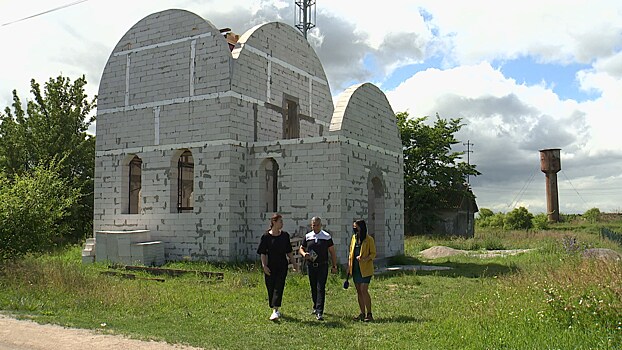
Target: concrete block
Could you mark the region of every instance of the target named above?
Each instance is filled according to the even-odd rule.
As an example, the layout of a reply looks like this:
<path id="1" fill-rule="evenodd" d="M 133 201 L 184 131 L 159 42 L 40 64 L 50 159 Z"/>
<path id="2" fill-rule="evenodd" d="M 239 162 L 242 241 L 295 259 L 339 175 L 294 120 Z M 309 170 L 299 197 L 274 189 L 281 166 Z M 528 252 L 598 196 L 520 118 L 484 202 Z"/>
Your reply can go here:
<path id="1" fill-rule="evenodd" d="M 376 164 L 383 164 L 385 186 L 398 189 L 387 194 L 387 198 L 403 196 L 402 165 L 398 157 L 389 154 L 400 154 L 401 146 L 397 136 L 393 112 L 380 91 L 369 84 L 344 91 L 347 98 L 340 99 L 335 109 L 327 83 L 321 63 L 301 36 L 292 27 L 267 24 L 259 28 L 248 38 L 245 48 L 234 51 L 234 61 L 227 47 L 217 40 L 218 30 L 194 14 L 172 10 L 148 17 L 129 30 L 124 41 L 134 48 L 170 41 L 175 42 L 133 53 L 131 58 L 130 99 L 133 109 L 98 115 L 94 228 L 115 227 L 121 230 L 149 229 L 158 231 L 156 238 L 164 243 L 142 248 L 142 255 L 133 244 L 151 241 L 149 236 L 132 235 L 129 245 L 127 238 L 109 237 L 115 249 L 104 238 L 94 246 L 97 259 L 111 255 L 140 260 L 147 264 L 164 262 L 162 256 L 176 259 L 199 255 L 209 259 L 230 260 L 254 250 L 255 240 L 238 240 L 242 236 L 259 237 L 260 233 L 253 223 L 270 219 L 261 206 L 265 177 L 259 166 L 261 160 L 271 154 L 278 154 L 279 174 L 279 209 L 296 222 L 293 231 L 307 230 L 310 208 L 335 218 L 353 218 L 366 211 L 367 189 L 365 173 Z M 172 154 L 183 147 L 192 149 L 195 163 L 194 212 L 176 213 L 176 166 Z M 111 55 L 101 80 L 99 110 L 124 106 L 126 56 Z M 130 153 L 139 154 L 143 161 L 142 188 L 142 214 L 123 215 L 124 159 Z M 300 140 L 282 140 L 283 114 L 281 110 L 284 94 L 296 97 L 300 114 L 310 114 L 320 125 L 303 118 L 300 122 Z M 195 60 L 194 101 L 172 100 L 189 96 L 189 68 L 190 42 L 177 39 L 206 32 L 214 34 L 196 40 Z M 399 214 L 404 208 L 387 208 L 385 214 L 392 231 L 403 232 L 403 215 L 394 218 L 388 214 L 393 210 Z M 159 103 L 159 145 L 154 146 L 154 105 L 139 107 L 137 103 Z M 201 95 L 230 91 L 232 96 L 205 97 Z M 322 142 L 322 137 L 338 136 L 340 141 Z M 152 256 L 154 248 L 162 251 Z M 330 132 L 331 123 L 336 129 Z"/>

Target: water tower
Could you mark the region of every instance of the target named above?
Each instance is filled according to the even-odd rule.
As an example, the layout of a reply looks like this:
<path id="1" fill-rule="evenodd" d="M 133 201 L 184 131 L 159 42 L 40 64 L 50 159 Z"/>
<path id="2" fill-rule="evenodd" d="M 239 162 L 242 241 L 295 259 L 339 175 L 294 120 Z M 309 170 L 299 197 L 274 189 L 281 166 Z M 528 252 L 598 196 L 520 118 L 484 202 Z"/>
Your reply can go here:
<path id="1" fill-rule="evenodd" d="M 544 149 L 539 151 L 540 153 L 540 158 L 541 170 L 546 176 L 546 187 L 547 209 L 548 222 L 559 222 L 560 219 L 558 193 L 557 174 L 561 169 L 560 149 Z"/>

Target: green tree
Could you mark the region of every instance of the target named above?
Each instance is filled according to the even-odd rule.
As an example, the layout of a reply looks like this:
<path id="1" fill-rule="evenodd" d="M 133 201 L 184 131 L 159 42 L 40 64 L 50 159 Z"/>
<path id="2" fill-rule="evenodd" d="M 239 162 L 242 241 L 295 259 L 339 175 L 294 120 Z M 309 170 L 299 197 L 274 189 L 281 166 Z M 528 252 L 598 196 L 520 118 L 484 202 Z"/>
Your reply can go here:
<path id="1" fill-rule="evenodd" d="M 96 105 L 96 98 L 89 100 L 84 89 L 86 82 L 84 75 L 73 82 L 68 78 L 60 76 L 48 80 L 42 88 L 35 80 L 31 80 L 31 92 L 34 98 L 27 102 L 25 112 L 17 91 L 13 90 L 13 104 L 6 108 L 4 114 L 0 113 L 0 168 L 6 175 L 9 181 L 30 173 L 38 166 L 56 161 L 58 174 L 70 187 L 79 191 L 81 195 L 77 203 L 70 208 L 70 213 L 65 218 L 68 228 L 63 237 L 69 241 L 77 241 L 83 238 L 91 231 L 93 214 L 93 189 L 95 137 L 86 132 L 95 119 L 91 114 Z"/>
<path id="2" fill-rule="evenodd" d="M 478 213 L 479 215 L 478 219 L 486 220 L 488 217 L 492 217 L 494 214 L 495 213 L 491 210 L 487 208 L 480 208 Z"/>
<path id="3" fill-rule="evenodd" d="M 427 233 L 439 219 L 437 214 L 448 198 L 459 196 L 469 199 L 473 199 L 473 194 L 465 184 L 468 175 L 475 176 L 480 174 L 474 165 L 461 161 L 465 152 L 457 152 L 452 150 L 452 146 L 460 142 L 453 135 L 462 128 L 461 119 L 445 120 L 436 115 L 436 120 L 432 126 L 425 124 L 428 117 L 424 117 L 412 119 L 407 112 L 398 112 L 396 116 L 403 147 L 404 161 L 404 179 L 405 183 L 404 198 L 406 228 L 409 233 Z"/>
<path id="4" fill-rule="evenodd" d="M 513 210 L 505 215 L 504 225 L 504 229 L 513 230 L 528 229 L 533 227 L 532 219 L 534 218 L 532 214 L 524 207 L 520 207 Z"/>
<path id="5" fill-rule="evenodd" d="M 490 227 L 497 228 L 503 228 L 505 223 L 506 214 L 499 212 L 489 218 L 488 222 L 488 226 Z"/>
<path id="6" fill-rule="evenodd" d="M 480 208 L 478 213 L 478 217 L 474 223 L 479 227 L 503 228 L 505 218 L 505 214 L 501 213 L 495 213 L 491 210 L 487 208 Z"/>
<path id="7" fill-rule="evenodd" d="M 72 229 L 66 219 L 71 213 L 70 209 L 76 204 L 80 196 L 79 190 L 69 186 L 68 181 L 60 176 L 58 162 L 53 162 L 49 165 L 41 165 L 22 175 L 17 175 L 12 179 L 7 178 L 4 174 L 0 174 L 0 260 L 16 258 L 28 253 L 45 251 L 55 246 L 59 239 L 67 234 Z"/>
<path id="8" fill-rule="evenodd" d="M 583 216 L 589 223 L 595 223 L 599 221 L 601 214 L 599 208 L 591 208 L 584 213 Z"/>

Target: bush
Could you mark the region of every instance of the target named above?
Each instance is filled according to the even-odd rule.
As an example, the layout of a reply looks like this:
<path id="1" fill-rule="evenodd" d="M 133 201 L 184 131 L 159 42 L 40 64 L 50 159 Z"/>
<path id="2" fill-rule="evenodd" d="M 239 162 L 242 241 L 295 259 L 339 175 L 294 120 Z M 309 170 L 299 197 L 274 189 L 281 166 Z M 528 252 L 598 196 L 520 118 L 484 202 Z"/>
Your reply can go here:
<path id="1" fill-rule="evenodd" d="M 480 219 L 484 220 L 489 217 L 492 217 L 494 214 L 495 213 L 491 210 L 487 208 L 481 208 L 478 213 L 478 219 Z"/>
<path id="2" fill-rule="evenodd" d="M 504 226 L 505 219 L 506 215 L 502 213 L 496 213 L 492 218 L 491 216 L 489 223 L 489 227 L 496 228 L 503 228 Z"/>
<path id="3" fill-rule="evenodd" d="M 35 167 L 32 172 L 27 175 L 15 177 L 14 181 L 10 181 L 4 175 L 0 175 L 0 260 L 16 258 L 31 252 L 40 252 L 49 250 L 55 246 L 55 239 L 64 236 L 70 229 L 63 219 L 68 215 L 71 208 L 78 201 L 79 191 L 70 187 L 65 180 L 60 178 L 56 164 Z"/>
<path id="4" fill-rule="evenodd" d="M 495 214 L 491 210 L 486 208 L 479 209 L 479 215 L 475 222 L 476 226 L 482 228 L 486 227 L 495 228 L 503 228 L 504 222 L 505 214 L 500 212 Z"/>
<path id="5" fill-rule="evenodd" d="M 548 218 L 546 214 L 542 213 L 535 215 L 531 221 L 532 221 L 532 227 L 539 230 L 545 230 L 549 228 Z"/>
<path id="6" fill-rule="evenodd" d="M 584 219 L 586 220 L 590 223 L 595 223 L 599 221 L 601 214 L 600 210 L 597 208 L 592 208 L 588 210 L 583 214 Z"/>
<path id="7" fill-rule="evenodd" d="M 514 230 L 527 229 L 532 228 L 532 224 L 533 214 L 529 213 L 527 209 L 523 207 L 519 207 L 506 214 L 504 224 L 504 229 Z"/>

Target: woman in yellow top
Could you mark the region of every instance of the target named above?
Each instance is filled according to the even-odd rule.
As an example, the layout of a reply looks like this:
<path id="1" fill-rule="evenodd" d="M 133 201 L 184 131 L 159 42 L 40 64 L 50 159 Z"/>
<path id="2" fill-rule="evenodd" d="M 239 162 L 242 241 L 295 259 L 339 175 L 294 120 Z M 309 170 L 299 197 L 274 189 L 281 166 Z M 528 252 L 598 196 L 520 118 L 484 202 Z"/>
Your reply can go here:
<path id="1" fill-rule="evenodd" d="M 358 302 L 360 309 L 360 314 L 353 319 L 368 322 L 373 321 L 371 306 L 371 297 L 368 291 L 369 284 L 374 273 L 374 269 L 373 260 L 376 256 L 376 249 L 374 239 L 367 234 L 367 227 L 364 220 L 358 220 L 353 223 L 353 234 L 350 246 L 348 272 L 352 277 L 356 287 Z"/>

